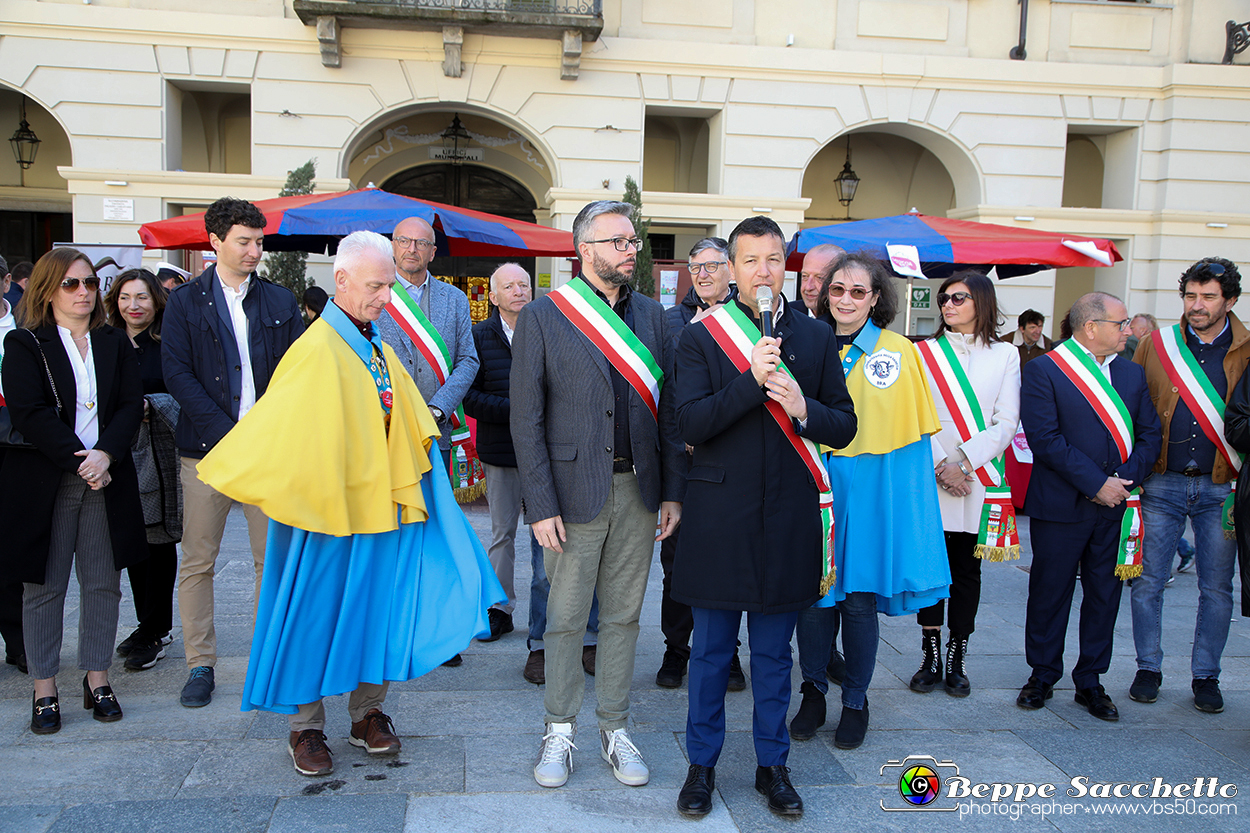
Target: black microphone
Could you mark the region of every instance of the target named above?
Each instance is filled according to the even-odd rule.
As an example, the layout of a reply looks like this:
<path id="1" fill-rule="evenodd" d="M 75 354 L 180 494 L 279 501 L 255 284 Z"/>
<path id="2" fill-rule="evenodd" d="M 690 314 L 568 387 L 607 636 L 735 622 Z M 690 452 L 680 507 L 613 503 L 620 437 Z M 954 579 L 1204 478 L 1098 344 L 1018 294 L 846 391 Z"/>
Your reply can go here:
<path id="1" fill-rule="evenodd" d="M 760 324 L 762 335 L 768 338 L 772 337 L 773 316 L 772 315 L 773 293 L 769 286 L 760 286 L 756 292 L 757 305 L 760 315 Z"/>

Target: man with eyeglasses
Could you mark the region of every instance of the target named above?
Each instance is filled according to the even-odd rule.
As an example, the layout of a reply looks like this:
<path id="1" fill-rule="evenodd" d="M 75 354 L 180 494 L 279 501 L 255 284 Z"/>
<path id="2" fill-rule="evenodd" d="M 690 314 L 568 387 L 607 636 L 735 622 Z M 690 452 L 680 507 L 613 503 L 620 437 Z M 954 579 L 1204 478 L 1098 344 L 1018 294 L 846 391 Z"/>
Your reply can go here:
<path id="1" fill-rule="evenodd" d="M 816 318 L 821 289 L 829 267 L 838 256 L 845 252 L 842 248 L 834 244 L 820 244 L 813 247 L 805 254 L 799 275 L 799 299 L 806 310 L 809 317 Z"/>
<path id="2" fill-rule="evenodd" d="M 561 787 L 570 776 L 576 719 L 584 697 L 583 640 L 596 587 L 599 601 L 599 628 L 595 672 L 600 753 L 623 785 L 646 785 L 650 772 L 627 731 L 639 619 L 654 547 L 658 510 L 661 540 L 672 535 L 680 519 L 687 466 L 675 425 L 672 342 L 660 303 L 630 289 L 639 245 L 628 202 L 598 201 L 585 206 L 574 220 L 572 232 L 583 274 L 520 310 L 512 346 L 510 426 L 520 475 L 525 518 L 543 549 L 549 588 L 545 637 L 545 733 L 533 777 L 542 787 Z"/>
<path id="3" fill-rule="evenodd" d="M 1233 485 L 1243 458 L 1225 439 L 1224 408 L 1250 361 L 1250 332 L 1231 311 L 1240 294 L 1240 274 L 1232 261 L 1212 257 L 1196 262 L 1182 274 L 1178 285 L 1184 310 L 1179 325 L 1149 332 L 1139 345 L 1133 360 L 1144 368 L 1166 441 L 1143 490 L 1142 507 L 1147 519 L 1142 576 L 1132 583 L 1131 604 L 1138 670 L 1129 691 L 1133 701 L 1155 703 L 1162 680 L 1161 632 L 1164 589 L 1170 577 L 1172 560 L 1188 520 L 1194 528 L 1199 597 L 1191 660 L 1193 703 L 1198 711 L 1217 714 L 1225 708 L 1218 680 L 1233 608 L 1232 583 L 1237 546 L 1230 523 Z"/>
<path id="4" fill-rule="evenodd" d="M 1118 721 L 1118 710 L 1100 682 L 1112 656 L 1113 633 L 1122 594 L 1122 580 L 1140 573 L 1142 512 L 1138 504 L 1140 488 L 1160 450 L 1161 431 L 1142 368 L 1117 357 L 1128 334 L 1129 317 L 1125 305 L 1117 297 L 1099 291 L 1082 296 L 1072 307 L 1065 323 L 1072 336 L 1024 368 L 1021 392 L 1021 418 L 1035 459 L 1024 506 L 1029 517 L 1033 555 L 1026 612 L 1025 647 L 1031 674 L 1018 696 L 1016 705 L 1029 711 L 1043 708 L 1063 674 L 1064 644 L 1078 572 L 1082 588 L 1079 630 L 1079 658 L 1072 671 L 1076 703 L 1100 720 Z"/>

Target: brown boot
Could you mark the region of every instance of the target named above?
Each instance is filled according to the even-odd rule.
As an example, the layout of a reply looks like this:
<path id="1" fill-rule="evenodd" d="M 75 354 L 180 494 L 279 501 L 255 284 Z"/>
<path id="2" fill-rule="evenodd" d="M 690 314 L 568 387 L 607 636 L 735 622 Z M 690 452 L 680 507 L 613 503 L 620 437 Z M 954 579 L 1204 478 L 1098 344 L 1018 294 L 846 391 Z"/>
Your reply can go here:
<path id="1" fill-rule="evenodd" d="M 530 652 L 523 671 L 523 676 L 525 680 L 536 685 L 541 685 L 545 684 L 545 654 L 543 649 L 538 649 Z"/>
<path id="2" fill-rule="evenodd" d="M 295 769 L 299 774 L 307 776 L 319 776 L 328 774 L 333 771 L 332 755 L 326 743 L 326 736 L 322 731 L 311 729 L 298 732 L 291 732 L 289 739 L 289 750 Z"/>
<path id="3" fill-rule="evenodd" d="M 378 709 L 374 707 L 360 720 L 352 724 L 349 739 L 351 745 L 365 749 L 370 755 L 386 755 L 399 753 L 402 744 L 395 733 L 393 721 Z"/>

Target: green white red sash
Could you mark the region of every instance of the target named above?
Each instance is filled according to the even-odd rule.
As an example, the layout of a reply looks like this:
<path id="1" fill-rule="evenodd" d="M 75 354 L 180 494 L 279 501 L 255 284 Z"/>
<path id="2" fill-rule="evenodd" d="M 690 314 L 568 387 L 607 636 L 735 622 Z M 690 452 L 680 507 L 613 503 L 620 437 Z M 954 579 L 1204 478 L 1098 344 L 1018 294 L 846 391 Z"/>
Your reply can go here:
<path id="1" fill-rule="evenodd" d="M 1151 333 L 1155 350 L 1168 377 L 1179 392 L 1204 434 L 1215 446 L 1236 476 L 1242 467 L 1243 455 L 1228 443 L 1224 431 L 1225 403 L 1213 386 L 1186 342 L 1179 324 Z M 1233 488 L 1225 502 L 1222 524 L 1227 539 L 1234 538 L 1232 512 L 1236 485 L 1234 479 Z"/>
<path id="2" fill-rule="evenodd" d="M 455 365 L 444 340 L 417 303 L 410 296 L 402 284 L 397 281 L 392 288 L 391 299 L 385 308 L 399 327 L 405 333 L 433 371 L 440 387 L 445 382 Z M 449 417 L 452 428 L 449 478 L 458 503 L 469 503 L 484 494 L 485 488 L 484 470 L 477 454 L 462 406 L 458 403 L 456 409 Z M 436 280 L 431 276 L 427 276 L 427 281 Z"/>
<path id="3" fill-rule="evenodd" d="M 766 404 L 766 408 L 814 478 L 819 490 L 819 506 L 823 535 L 822 578 L 820 586 L 820 596 L 826 595 L 835 583 L 833 497 L 829 475 L 820 457 L 819 450 L 813 442 L 798 435 L 793 428 L 793 420 L 779 403 L 770 399 Z M 758 327 L 744 314 L 736 303 L 730 302 L 719 308 L 711 315 L 701 319 L 720 348 L 740 372 L 749 372 L 752 349 L 762 336 Z M 794 378 L 784 363 L 778 363 L 778 370 Z"/>
<path id="4" fill-rule="evenodd" d="M 1046 355 L 1080 391 L 1116 443 L 1122 463 L 1128 460 L 1134 444 L 1133 422 L 1123 400 L 1089 354 L 1069 339 L 1063 342 Z M 1141 488 L 1132 490 L 1126 502 L 1126 510 L 1122 521 L 1115 573 L 1121 579 L 1135 578 L 1142 574 L 1142 545 L 1144 537 L 1144 528 L 1140 504 Z"/>
<path id="5" fill-rule="evenodd" d="M 975 557 L 995 562 L 1020 558 L 1020 543 L 1014 506 L 1005 470 L 1004 455 L 1001 454 L 976 470 L 977 478 L 986 489 L 977 544 L 974 550 Z M 982 408 L 966 371 L 960 363 L 948 338 L 918 342 L 917 347 L 931 374 L 963 442 L 967 442 L 975 434 L 987 430 Z M 991 466 L 998 483 L 990 472 Z"/>
<path id="6" fill-rule="evenodd" d="M 608 305 L 583 279 L 575 278 L 547 295 L 576 329 L 588 338 L 640 396 L 658 423 L 658 405 L 663 379 L 663 373 L 651 352 Z"/>

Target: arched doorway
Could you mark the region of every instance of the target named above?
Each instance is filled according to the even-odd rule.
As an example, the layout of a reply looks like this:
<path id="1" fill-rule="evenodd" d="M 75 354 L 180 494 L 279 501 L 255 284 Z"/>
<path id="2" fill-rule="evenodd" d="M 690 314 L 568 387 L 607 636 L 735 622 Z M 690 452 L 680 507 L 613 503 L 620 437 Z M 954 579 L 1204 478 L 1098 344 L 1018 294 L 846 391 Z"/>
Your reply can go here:
<path id="1" fill-rule="evenodd" d="M 72 166 L 70 139 L 53 114 L 18 90 L 0 86 L 0 140 L 6 140 L 19 127 L 24 104 L 26 121 L 39 140 L 33 164 L 26 168 L 19 166 L 7 140 L 0 149 L 0 250 L 10 267 L 21 261 L 34 261 L 51 249 L 54 243 L 73 240 L 72 204 L 67 182 L 58 172 L 58 166 Z"/>
<path id="2" fill-rule="evenodd" d="M 521 183 L 504 173 L 478 165 L 467 164 L 433 163 L 408 169 L 392 176 L 380 185 L 384 190 L 402 195 L 480 211 L 527 222 L 534 222 L 536 204 L 532 195 Z M 508 258 L 461 257 L 436 257 L 429 266 L 432 274 L 449 278 L 466 293 L 470 293 L 471 279 L 488 277 L 501 263 L 508 262 Z M 515 259 L 532 277 L 535 273 L 535 258 Z"/>

